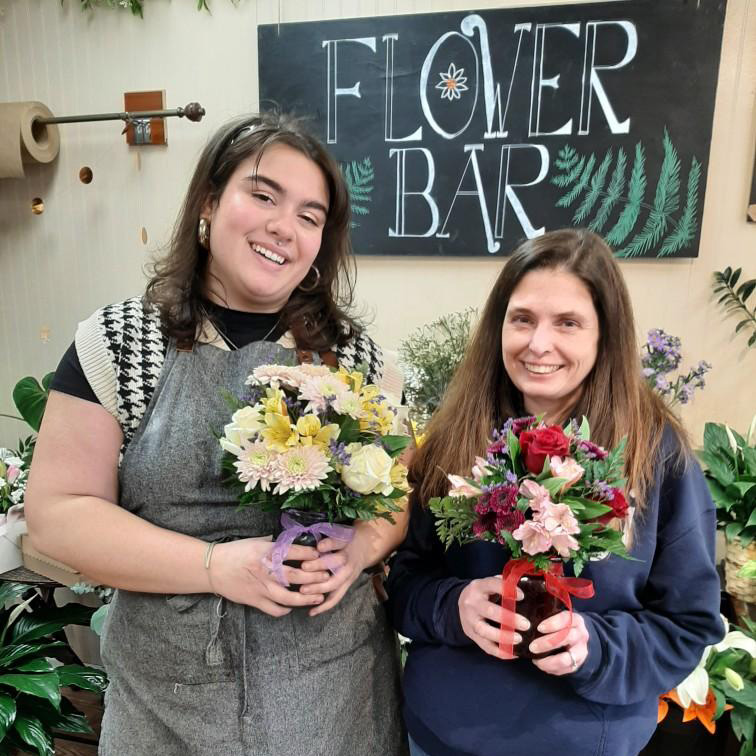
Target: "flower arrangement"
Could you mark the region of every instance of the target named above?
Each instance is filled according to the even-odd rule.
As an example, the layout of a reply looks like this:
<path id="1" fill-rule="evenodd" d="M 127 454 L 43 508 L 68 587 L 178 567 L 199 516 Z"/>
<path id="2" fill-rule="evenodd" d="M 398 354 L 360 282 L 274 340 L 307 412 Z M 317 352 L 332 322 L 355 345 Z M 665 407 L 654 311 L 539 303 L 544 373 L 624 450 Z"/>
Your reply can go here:
<path id="1" fill-rule="evenodd" d="M 668 714 L 669 706 L 668 701 L 672 701 L 684 710 L 683 722 L 698 720 L 711 734 L 715 732 L 716 722 L 726 711 L 731 710 L 730 720 L 736 737 L 742 742 L 740 752 L 741 756 L 754 753 L 754 731 L 756 727 L 756 641 L 754 637 L 755 623 L 747 622 L 746 632 L 739 630 L 730 630 L 728 620 L 722 616 L 726 635 L 720 643 L 706 647 L 697 668 L 674 689 L 660 696 L 658 722 L 662 721 Z"/>
<path id="2" fill-rule="evenodd" d="M 559 426 L 546 426 L 536 417 L 526 417 L 508 421 L 501 431 L 495 431 L 485 457 L 477 457 L 470 479 L 455 475 L 448 475 L 452 487 L 447 497 L 431 499 L 430 506 L 435 515 L 439 536 L 447 547 L 455 540 L 461 543 L 476 539 L 498 542 L 509 547 L 514 558 L 524 558 L 541 570 L 548 570 L 550 559 L 573 560 L 575 574 L 579 575 L 587 559 L 608 553 L 627 556 L 620 531 L 609 526 L 612 519 L 625 520 L 630 512 L 623 490 L 624 440 L 611 453 L 590 441 L 587 420 L 578 429 L 571 423 L 566 432 Z"/>
<path id="3" fill-rule="evenodd" d="M 643 375 L 650 386 L 672 406 L 678 403 L 685 404 L 691 400 L 696 389 L 702 389 L 705 385 L 704 376 L 712 367 L 707 361 L 700 361 L 696 367 L 690 368 L 687 374 L 680 374 L 673 378 L 669 374 L 678 369 L 682 360 L 680 338 L 665 333 L 662 329 L 653 329 L 648 332 L 647 342 L 643 345 L 641 358 Z"/>
<path id="4" fill-rule="evenodd" d="M 704 472 L 717 512 L 718 526 L 723 529 L 729 543 L 738 538 L 743 547 L 749 546 L 756 535 L 756 418 L 754 415 L 745 438 L 723 423 L 706 423 L 704 431 L 704 446 L 698 455 L 704 467 Z"/>
<path id="5" fill-rule="evenodd" d="M 447 548 L 454 542 L 467 543 L 477 539 L 499 543 L 509 548 L 512 556 L 502 571 L 501 605 L 514 614 L 517 584 L 526 576 L 544 579 L 545 593 L 555 597 L 531 615 L 531 625 L 555 612 L 558 600 L 571 612 L 571 594 L 584 599 L 594 596 L 591 581 L 563 577 L 563 562 L 572 560 L 575 576 L 579 575 L 588 560 L 614 554 L 629 559 L 620 529 L 612 526 L 613 521 L 625 522 L 631 514 L 624 492 L 624 440 L 610 452 L 590 441 L 588 423 L 585 418 L 580 426 L 570 422 L 566 432 L 558 425 L 547 426 L 537 417 L 525 417 L 508 421 L 500 431 L 495 431 L 485 457 L 476 458 L 471 478 L 448 475 L 452 487 L 447 496 L 430 500 L 429 505 L 436 518 L 437 533 Z M 530 637 L 524 634 L 518 656 L 527 656 Z M 511 654 L 514 646 L 502 636 L 501 648 Z"/>
<path id="6" fill-rule="evenodd" d="M 23 456 L 23 449 L 15 451 L 0 447 L 0 513 L 6 513 L 11 506 L 23 503 L 28 473 L 28 466 Z"/>
<path id="7" fill-rule="evenodd" d="M 385 518 L 392 521 L 391 513 L 401 511 L 398 500 L 408 495 L 407 469 L 397 458 L 411 441 L 406 434 L 394 432 L 400 427 L 398 408 L 393 406 L 374 384 L 365 384 L 363 373 L 304 364 L 298 366 L 266 365 L 256 368 L 248 379 L 249 394 L 237 407 L 219 442 L 225 452 L 224 465 L 231 474 L 233 483 L 241 488 L 240 506 L 258 505 L 266 509 L 294 509 L 323 513 L 329 522 L 342 522 L 357 519 Z"/>

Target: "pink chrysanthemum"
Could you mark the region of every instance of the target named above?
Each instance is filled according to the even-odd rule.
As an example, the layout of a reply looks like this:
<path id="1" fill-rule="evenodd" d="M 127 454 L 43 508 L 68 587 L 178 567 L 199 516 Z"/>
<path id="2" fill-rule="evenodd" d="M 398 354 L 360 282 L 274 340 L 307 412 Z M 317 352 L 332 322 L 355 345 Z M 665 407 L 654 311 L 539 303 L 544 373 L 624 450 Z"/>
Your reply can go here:
<path id="1" fill-rule="evenodd" d="M 273 464 L 274 456 L 266 447 L 265 443 L 244 441 L 242 445 L 242 451 L 234 465 L 238 472 L 239 479 L 246 484 L 245 490 L 249 491 L 259 483 L 261 490 L 268 491 L 272 482 L 274 482 L 274 469 Z"/>
<path id="2" fill-rule="evenodd" d="M 299 491 L 316 489 L 332 469 L 329 465 L 327 457 L 317 446 L 303 446 L 297 447 L 277 456 L 273 464 L 274 470 L 274 478 L 277 484 L 274 490 L 274 494 L 283 494 L 290 490 Z"/>
<path id="3" fill-rule="evenodd" d="M 483 532 L 491 532 L 499 542 L 504 543 L 501 533 L 502 529 L 511 532 L 523 523 L 525 519 L 523 513 L 516 508 L 517 500 L 517 486 L 510 484 L 502 484 L 494 487 L 480 497 L 475 506 L 475 511 L 479 518 L 473 526 L 473 531 L 478 535 Z"/>

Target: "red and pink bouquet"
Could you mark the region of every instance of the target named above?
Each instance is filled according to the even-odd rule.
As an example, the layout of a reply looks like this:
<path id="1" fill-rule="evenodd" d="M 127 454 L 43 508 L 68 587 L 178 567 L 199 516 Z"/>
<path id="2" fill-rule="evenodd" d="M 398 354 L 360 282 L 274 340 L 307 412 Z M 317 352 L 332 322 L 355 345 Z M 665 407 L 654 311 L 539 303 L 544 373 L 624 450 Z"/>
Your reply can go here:
<path id="1" fill-rule="evenodd" d="M 526 417 L 508 421 L 500 431 L 495 430 L 485 458 L 477 457 L 470 478 L 449 474 L 451 489 L 446 497 L 430 499 L 429 505 L 436 518 L 437 533 L 447 548 L 455 541 L 462 544 L 480 539 L 499 543 L 509 548 L 512 557 L 503 571 L 502 605 L 513 610 L 517 583 L 524 576 L 544 577 L 546 591 L 571 610 L 570 595 L 588 599 L 594 593 L 590 581 L 563 577 L 563 562 L 571 562 L 575 576 L 579 575 L 588 560 L 603 558 L 611 554 L 630 559 L 623 540 L 623 533 L 631 512 L 624 494 L 624 440 L 610 451 L 590 442 L 587 419 L 579 427 L 573 421 L 564 429 L 557 425 L 547 426 L 537 417 Z"/>

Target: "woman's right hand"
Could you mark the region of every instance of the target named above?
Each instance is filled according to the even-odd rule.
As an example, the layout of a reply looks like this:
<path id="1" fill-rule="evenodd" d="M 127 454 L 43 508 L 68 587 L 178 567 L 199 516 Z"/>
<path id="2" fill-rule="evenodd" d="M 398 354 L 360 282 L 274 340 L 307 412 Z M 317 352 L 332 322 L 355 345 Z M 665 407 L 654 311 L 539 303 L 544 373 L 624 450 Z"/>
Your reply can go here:
<path id="1" fill-rule="evenodd" d="M 210 590 L 234 602 L 252 606 L 271 616 L 278 617 L 288 614 L 293 607 L 318 605 L 325 599 L 323 594 L 304 594 L 290 590 L 278 582 L 272 571 L 263 564 L 263 558 L 271 551 L 271 537 L 242 539 L 216 545 L 213 550 L 208 571 Z M 331 576 L 325 571 L 306 572 L 296 568 L 283 566 L 283 574 L 291 584 L 323 583 Z M 316 549 L 292 544 L 287 553 L 287 560 L 315 560 L 319 555 Z"/>
<path id="2" fill-rule="evenodd" d="M 499 603 L 491 601 L 490 597 L 501 592 L 501 576 L 472 580 L 461 592 L 458 603 L 463 632 L 486 653 L 501 659 L 513 659 L 515 655 L 506 654 L 500 650 L 499 645 L 502 636 L 515 644 L 522 639 L 518 633 L 501 629 L 489 623 L 488 620 L 501 624 L 508 614 L 510 624 L 512 614 L 503 609 Z M 520 615 L 514 614 L 514 625 L 516 629 L 524 631 L 529 628 L 529 621 Z M 523 597 L 521 590 L 517 588 L 517 601 Z"/>

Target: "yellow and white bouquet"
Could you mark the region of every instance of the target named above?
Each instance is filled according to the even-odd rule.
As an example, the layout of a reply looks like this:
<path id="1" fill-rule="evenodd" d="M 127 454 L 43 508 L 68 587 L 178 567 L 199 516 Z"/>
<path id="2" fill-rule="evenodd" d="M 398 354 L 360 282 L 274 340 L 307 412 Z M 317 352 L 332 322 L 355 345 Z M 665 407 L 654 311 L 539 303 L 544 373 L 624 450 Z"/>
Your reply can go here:
<path id="1" fill-rule="evenodd" d="M 230 473 L 230 482 L 240 489 L 240 506 L 257 505 L 267 510 L 292 510 L 323 513 L 323 522 L 334 523 L 380 518 L 392 521 L 392 513 L 401 511 L 399 500 L 408 494 L 407 469 L 399 460 L 400 453 L 410 444 L 410 438 L 401 426 L 399 408 L 392 404 L 375 385 L 366 383 L 363 374 L 319 365 L 302 364 L 297 366 L 265 365 L 256 368 L 247 380 L 249 395 L 235 403 L 235 410 L 219 441 L 224 451 L 224 469 Z"/>

